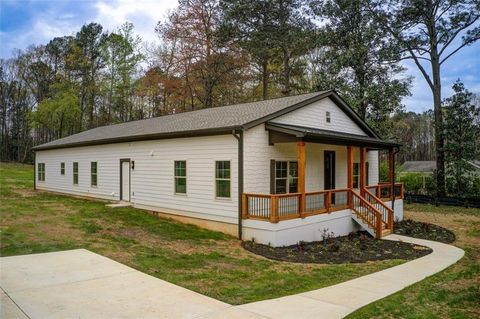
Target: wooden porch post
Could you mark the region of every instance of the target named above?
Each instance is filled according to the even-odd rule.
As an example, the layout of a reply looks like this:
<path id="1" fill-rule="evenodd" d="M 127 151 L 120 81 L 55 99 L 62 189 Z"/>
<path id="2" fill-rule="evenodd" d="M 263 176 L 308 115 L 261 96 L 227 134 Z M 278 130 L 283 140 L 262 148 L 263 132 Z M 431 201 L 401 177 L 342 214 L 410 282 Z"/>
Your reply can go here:
<path id="1" fill-rule="evenodd" d="M 390 192 L 390 199 L 393 199 L 394 197 L 394 154 L 393 149 L 390 148 L 389 151 L 389 182 L 391 187 Z"/>
<path id="2" fill-rule="evenodd" d="M 364 189 L 366 185 L 366 148 L 364 147 L 360 147 L 360 192 L 363 197 L 364 195 Z"/>
<path id="3" fill-rule="evenodd" d="M 298 192 L 300 193 L 299 212 L 300 217 L 302 218 L 304 217 L 305 199 L 305 142 L 301 141 L 297 143 L 297 148 L 298 170 Z"/>
<path id="4" fill-rule="evenodd" d="M 351 146 L 347 146 L 347 188 L 351 190 L 352 188 L 353 190 L 353 166 L 354 160 L 353 147 Z M 348 206 L 351 207 L 352 198 L 350 192 L 348 195 Z"/>

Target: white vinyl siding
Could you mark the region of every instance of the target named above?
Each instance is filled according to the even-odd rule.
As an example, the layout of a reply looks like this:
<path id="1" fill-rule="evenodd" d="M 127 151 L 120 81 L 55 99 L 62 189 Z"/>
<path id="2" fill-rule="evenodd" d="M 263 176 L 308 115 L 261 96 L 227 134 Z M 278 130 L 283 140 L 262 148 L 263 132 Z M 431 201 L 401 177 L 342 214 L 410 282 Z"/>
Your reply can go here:
<path id="1" fill-rule="evenodd" d="M 367 134 L 346 114 L 329 98 L 326 98 L 271 120 L 274 123 L 294 125 L 322 129 L 366 136 Z M 327 122 L 326 112 L 329 112 L 330 122 Z"/>
<path id="2" fill-rule="evenodd" d="M 37 162 L 45 162 L 48 180 L 38 188 L 49 190 L 113 200 L 119 200 L 120 184 L 120 159 L 125 158 L 135 162 L 134 168 L 131 169 L 131 202 L 135 204 L 154 207 L 163 212 L 177 213 L 181 215 L 221 221 L 232 223 L 236 223 L 238 218 L 238 194 L 236 185 L 238 185 L 238 141 L 231 135 L 211 136 L 131 142 L 42 151 L 36 151 Z M 229 160 L 231 164 L 231 200 L 216 200 L 215 191 L 215 160 Z M 173 166 L 174 160 L 186 160 L 188 167 L 188 196 L 179 196 L 174 194 L 174 171 Z M 90 187 L 90 162 L 93 157 L 98 164 L 98 187 Z M 72 187 L 72 161 L 77 161 L 79 165 L 79 186 Z M 67 167 L 65 176 L 61 176 L 58 168 L 61 162 L 65 162 Z"/>

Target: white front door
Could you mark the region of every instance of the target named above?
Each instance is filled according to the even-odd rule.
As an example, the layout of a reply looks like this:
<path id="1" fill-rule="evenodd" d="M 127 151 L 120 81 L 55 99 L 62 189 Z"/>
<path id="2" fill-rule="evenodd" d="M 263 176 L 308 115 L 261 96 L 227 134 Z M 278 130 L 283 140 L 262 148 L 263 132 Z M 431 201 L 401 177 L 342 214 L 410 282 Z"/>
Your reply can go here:
<path id="1" fill-rule="evenodd" d="M 124 201 L 130 201 L 130 161 L 122 161 L 121 164 L 121 194 L 120 199 Z"/>

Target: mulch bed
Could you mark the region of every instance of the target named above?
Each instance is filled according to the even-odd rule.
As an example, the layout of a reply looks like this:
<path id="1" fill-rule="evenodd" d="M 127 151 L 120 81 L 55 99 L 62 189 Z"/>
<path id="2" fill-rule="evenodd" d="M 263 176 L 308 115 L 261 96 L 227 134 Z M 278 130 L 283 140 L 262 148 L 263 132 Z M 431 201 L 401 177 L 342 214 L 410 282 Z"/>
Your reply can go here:
<path id="1" fill-rule="evenodd" d="M 451 243 L 455 241 L 456 237 L 454 233 L 447 229 L 437 225 L 428 223 L 420 222 L 409 219 L 394 223 L 394 233 L 411 237 L 447 243 Z"/>
<path id="2" fill-rule="evenodd" d="M 360 263 L 371 261 L 397 259 L 410 260 L 424 256 L 432 252 L 430 248 L 397 241 L 375 239 L 363 231 L 355 233 L 351 233 L 347 236 L 337 237 L 328 237 L 321 241 L 311 242 L 301 242 L 295 245 L 284 247 L 272 247 L 268 245 L 259 244 L 252 241 L 246 241 L 241 244 L 246 250 L 270 259 L 290 262 L 303 263 L 338 264 L 343 263 Z"/>

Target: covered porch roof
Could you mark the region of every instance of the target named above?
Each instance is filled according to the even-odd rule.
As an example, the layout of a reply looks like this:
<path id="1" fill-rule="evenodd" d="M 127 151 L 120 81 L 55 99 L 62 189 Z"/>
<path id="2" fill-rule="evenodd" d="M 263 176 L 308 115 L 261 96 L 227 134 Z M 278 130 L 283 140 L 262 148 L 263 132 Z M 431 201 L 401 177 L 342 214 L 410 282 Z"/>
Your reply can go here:
<path id="1" fill-rule="evenodd" d="M 330 144 L 337 145 L 356 146 L 367 147 L 371 149 L 391 149 L 400 147 L 401 144 L 392 141 L 384 140 L 372 137 L 333 131 L 308 127 L 304 127 L 300 126 L 268 122 L 264 125 L 269 132 L 269 143 L 272 145 L 276 143 L 293 142 L 301 141 L 308 142 Z"/>

